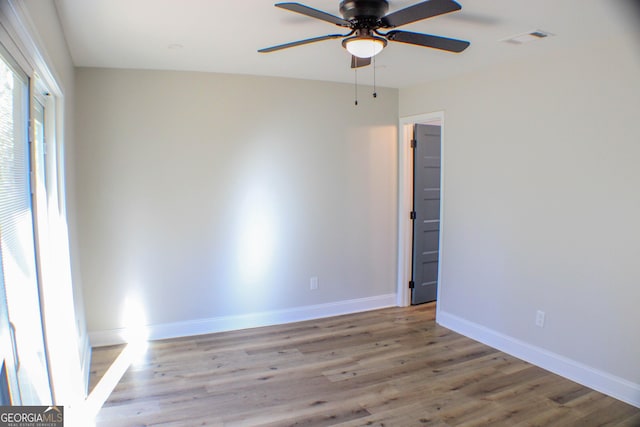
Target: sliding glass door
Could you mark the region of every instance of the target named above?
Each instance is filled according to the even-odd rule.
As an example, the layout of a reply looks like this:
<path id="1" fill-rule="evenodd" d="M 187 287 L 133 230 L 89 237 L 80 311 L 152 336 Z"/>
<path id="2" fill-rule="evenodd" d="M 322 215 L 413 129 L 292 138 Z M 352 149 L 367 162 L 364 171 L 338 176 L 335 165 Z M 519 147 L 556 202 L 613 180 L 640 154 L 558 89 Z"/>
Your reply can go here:
<path id="1" fill-rule="evenodd" d="M 32 154 L 38 151 L 31 149 L 29 139 L 29 80 L 5 53 L 0 50 L 0 252 L 1 264 L 0 329 L 2 374 L 0 378 L 0 397 L 11 400 L 11 404 L 34 405 L 50 404 L 52 400 L 43 330 L 34 232 L 33 197 L 33 180 L 39 175 L 35 169 Z M 32 122 L 36 126 L 44 121 L 44 107 L 34 104 Z M 33 145 L 37 143 L 38 130 L 34 129 Z"/>

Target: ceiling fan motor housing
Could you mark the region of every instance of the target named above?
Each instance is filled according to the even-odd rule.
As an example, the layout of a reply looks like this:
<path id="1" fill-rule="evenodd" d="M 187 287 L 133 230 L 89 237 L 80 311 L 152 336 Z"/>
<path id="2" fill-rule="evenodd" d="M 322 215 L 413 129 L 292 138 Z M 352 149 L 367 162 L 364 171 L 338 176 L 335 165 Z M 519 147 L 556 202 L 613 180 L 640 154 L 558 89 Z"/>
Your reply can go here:
<path id="1" fill-rule="evenodd" d="M 388 1 L 386 0 L 342 0 L 340 3 L 340 12 L 345 19 L 353 23 L 355 28 L 376 28 L 379 24 L 381 18 L 385 16 L 389 8 Z"/>

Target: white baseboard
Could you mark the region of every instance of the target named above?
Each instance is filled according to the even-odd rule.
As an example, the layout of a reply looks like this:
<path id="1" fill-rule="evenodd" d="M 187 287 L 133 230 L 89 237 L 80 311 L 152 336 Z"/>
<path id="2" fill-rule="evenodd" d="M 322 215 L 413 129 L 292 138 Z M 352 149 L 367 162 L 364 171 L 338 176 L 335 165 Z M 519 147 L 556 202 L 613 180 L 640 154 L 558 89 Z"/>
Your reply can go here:
<path id="1" fill-rule="evenodd" d="M 495 331 L 452 314 L 440 310 L 437 314 L 437 323 L 447 328 L 528 362 L 578 383 L 632 405 L 640 408 L 640 385 L 557 354 Z"/>
<path id="2" fill-rule="evenodd" d="M 396 306 L 396 293 L 371 297 L 340 301 L 316 305 L 299 307 L 288 309 L 240 315 L 227 316 L 172 323 L 152 325 L 148 326 L 146 330 L 149 340 L 156 340 L 213 333 L 296 322 L 372 310 L 389 307 Z M 124 343 L 124 329 L 97 330 L 89 333 L 90 340 L 92 347 L 97 347 L 120 344 Z"/>

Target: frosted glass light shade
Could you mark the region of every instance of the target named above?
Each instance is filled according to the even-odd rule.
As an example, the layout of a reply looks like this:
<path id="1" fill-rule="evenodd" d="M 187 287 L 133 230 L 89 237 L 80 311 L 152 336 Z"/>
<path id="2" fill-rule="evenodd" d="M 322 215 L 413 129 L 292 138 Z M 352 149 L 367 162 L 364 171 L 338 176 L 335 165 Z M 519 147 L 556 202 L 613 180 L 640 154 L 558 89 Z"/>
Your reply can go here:
<path id="1" fill-rule="evenodd" d="M 350 39 L 346 40 L 346 50 L 353 55 L 360 58 L 370 58 L 381 52 L 385 45 L 384 40 L 379 38 L 359 37 L 355 37 Z"/>

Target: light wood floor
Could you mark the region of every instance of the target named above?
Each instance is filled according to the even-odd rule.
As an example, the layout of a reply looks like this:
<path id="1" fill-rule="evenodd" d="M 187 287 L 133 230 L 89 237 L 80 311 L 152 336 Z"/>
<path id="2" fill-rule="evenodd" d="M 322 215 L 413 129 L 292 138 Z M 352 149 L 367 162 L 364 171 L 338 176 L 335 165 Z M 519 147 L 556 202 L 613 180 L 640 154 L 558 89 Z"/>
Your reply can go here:
<path id="1" fill-rule="evenodd" d="M 145 363 L 128 370 L 98 415 L 97 426 L 134 426 L 385 426 L 389 427 L 442 426 L 640 426 L 640 410 L 567 380 L 438 326 L 434 321 L 435 305 L 429 304 L 417 307 L 388 309 L 294 324 L 154 342 L 150 344 Z M 119 348 L 95 349 L 91 375 L 93 384 L 119 352 Z"/>

